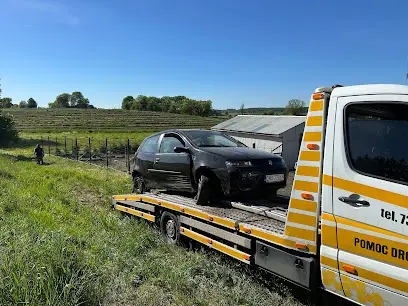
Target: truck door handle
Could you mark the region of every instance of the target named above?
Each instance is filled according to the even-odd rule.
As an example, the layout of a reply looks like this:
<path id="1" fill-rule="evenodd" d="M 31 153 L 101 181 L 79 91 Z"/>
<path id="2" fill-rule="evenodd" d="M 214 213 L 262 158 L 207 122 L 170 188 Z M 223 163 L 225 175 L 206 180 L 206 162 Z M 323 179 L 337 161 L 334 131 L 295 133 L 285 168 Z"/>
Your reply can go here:
<path id="1" fill-rule="evenodd" d="M 339 197 L 338 199 L 342 202 L 349 204 L 355 207 L 366 207 L 370 206 L 370 203 L 368 201 L 364 200 L 360 200 L 356 195 L 352 195 L 352 197 Z"/>

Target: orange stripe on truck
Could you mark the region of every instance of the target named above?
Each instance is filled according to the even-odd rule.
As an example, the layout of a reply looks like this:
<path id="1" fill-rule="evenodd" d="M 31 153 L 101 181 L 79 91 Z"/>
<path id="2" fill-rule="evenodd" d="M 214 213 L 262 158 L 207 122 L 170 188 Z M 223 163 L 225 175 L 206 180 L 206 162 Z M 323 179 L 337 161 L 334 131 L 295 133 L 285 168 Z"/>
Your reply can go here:
<path id="1" fill-rule="evenodd" d="M 325 175 L 323 177 L 323 184 L 331 186 L 331 185 L 336 188 L 348 191 L 354 193 L 362 195 L 381 201 L 396 205 L 404 208 L 408 208 L 408 196 L 389 191 L 382 189 L 370 186 L 339 178 Z"/>
<path id="2" fill-rule="evenodd" d="M 316 100 L 318 101 L 314 101 L 310 102 L 309 109 L 309 111 L 319 111 L 323 110 L 323 100 Z"/>
<path id="3" fill-rule="evenodd" d="M 291 208 L 313 212 L 315 213 L 317 209 L 317 203 L 312 201 L 296 199 L 295 198 L 291 198 L 289 207 Z"/>
<path id="4" fill-rule="evenodd" d="M 300 154 L 299 160 L 302 161 L 320 161 L 320 152 L 318 151 L 301 151 Z"/>
<path id="5" fill-rule="evenodd" d="M 295 180 L 293 187 L 296 190 L 307 191 L 315 193 L 319 192 L 318 191 L 318 183 L 314 182 L 310 182 L 298 180 Z"/>
<path id="6" fill-rule="evenodd" d="M 306 126 L 322 126 L 323 121 L 323 117 L 321 116 L 309 116 L 307 119 Z"/>
<path id="7" fill-rule="evenodd" d="M 316 216 L 313 216 L 301 214 L 293 212 L 289 212 L 287 220 L 289 222 L 291 222 L 304 225 L 315 227 L 316 225 Z"/>
<path id="8" fill-rule="evenodd" d="M 388 277 L 383 274 L 379 274 L 359 267 L 355 267 L 359 277 L 391 288 L 404 292 L 408 292 L 408 283 L 389 277 Z M 342 281 L 345 283 L 349 283 L 349 281 L 355 281 L 354 279 L 346 280 L 343 278 L 347 277 L 348 279 L 348 275 L 342 275 Z M 348 273 L 344 270 L 343 265 L 347 265 L 346 263 L 342 262 L 339 263 L 340 269 L 342 271 L 346 273 Z"/>
<path id="9" fill-rule="evenodd" d="M 319 172 L 320 168 L 319 167 L 307 166 L 298 166 L 296 171 L 296 175 L 306 176 L 317 177 L 319 176 Z"/>
<path id="10" fill-rule="evenodd" d="M 305 132 L 304 135 L 304 139 L 302 139 L 306 142 L 311 141 L 315 141 L 320 142 L 322 139 L 322 132 Z"/>

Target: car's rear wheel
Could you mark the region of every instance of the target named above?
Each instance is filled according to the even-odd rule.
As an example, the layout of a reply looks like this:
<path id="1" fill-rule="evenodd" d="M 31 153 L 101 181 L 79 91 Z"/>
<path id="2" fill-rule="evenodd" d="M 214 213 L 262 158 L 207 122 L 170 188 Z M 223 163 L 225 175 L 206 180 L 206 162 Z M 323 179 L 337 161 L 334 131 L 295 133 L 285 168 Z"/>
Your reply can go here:
<path id="1" fill-rule="evenodd" d="M 139 174 L 133 176 L 133 184 L 132 193 L 142 194 L 144 193 L 146 188 L 145 187 L 145 183 L 143 179 Z"/>
<path id="2" fill-rule="evenodd" d="M 210 198 L 211 191 L 210 180 L 206 175 L 201 175 L 198 184 L 197 194 L 195 198 L 197 206 L 198 205 L 207 205 Z"/>

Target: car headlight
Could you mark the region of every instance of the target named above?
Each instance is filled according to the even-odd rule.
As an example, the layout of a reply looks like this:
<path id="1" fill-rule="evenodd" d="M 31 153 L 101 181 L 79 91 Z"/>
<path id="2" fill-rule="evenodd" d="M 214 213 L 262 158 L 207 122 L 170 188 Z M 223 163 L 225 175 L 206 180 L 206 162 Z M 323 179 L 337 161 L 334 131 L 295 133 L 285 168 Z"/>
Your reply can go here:
<path id="1" fill-rule="evenodd" d="M 252 163 L 249 161 L 226 161 L 225 163 L 227 167 L 231 167 L 246 166 L 252 166 Z"/>

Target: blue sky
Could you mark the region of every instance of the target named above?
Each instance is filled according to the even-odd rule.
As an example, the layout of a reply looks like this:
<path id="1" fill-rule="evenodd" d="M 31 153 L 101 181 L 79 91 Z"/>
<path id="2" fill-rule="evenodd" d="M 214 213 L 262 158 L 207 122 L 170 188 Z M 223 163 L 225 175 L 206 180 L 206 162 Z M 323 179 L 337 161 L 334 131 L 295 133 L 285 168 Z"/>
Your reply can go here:
<path id="1" fill-rule="evenodd" d="M 0 0 L 0 73 L 3 95 L 12 97 L 14 103 L 33 97 L 44 107 L 60 93 L 80 90 L 95 106 L 104 108 L 119 107 L 123 97 L 127 95 L 184 95 L 198 99 L 211 99 L 215 108 L 239 107 L 243 101 L 246 107 L 263 107 L 284 106 L 290 98 L 300 98 L 307 102 L 314 88 L 339 83 L 346 85 L 372 83 L 405 83 L 408 51 L 407 27 L 408 1 L 345 0 L 341 1 L 204 0 Z"/>

